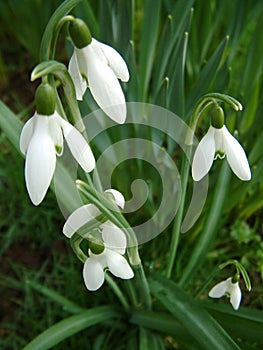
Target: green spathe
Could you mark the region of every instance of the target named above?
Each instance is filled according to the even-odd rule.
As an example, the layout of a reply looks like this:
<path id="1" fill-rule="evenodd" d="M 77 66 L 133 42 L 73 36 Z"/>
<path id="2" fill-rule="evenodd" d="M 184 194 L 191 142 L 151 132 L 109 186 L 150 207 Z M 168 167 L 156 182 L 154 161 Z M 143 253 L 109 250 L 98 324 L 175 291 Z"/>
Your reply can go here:
<path id="1" fill-rule="evenodd" d="M 46 83 L 42 83 L 37 89 L 35 95 L 35 101 L 37 114 L 46 116 L 53 115 L 55 110 L 56 96 L 54 89 L 50 85 Z"/>
<path id="2" fill-rule="evenodd" d="M 91 43 L 92 39 L 91 34 L 88 27 L 84 21 L 80 19 L 74 19 L 74 20 L 70 22 L 69 28 L 69 32 L 75 46 L 80 49 L 85 47 Z"/>

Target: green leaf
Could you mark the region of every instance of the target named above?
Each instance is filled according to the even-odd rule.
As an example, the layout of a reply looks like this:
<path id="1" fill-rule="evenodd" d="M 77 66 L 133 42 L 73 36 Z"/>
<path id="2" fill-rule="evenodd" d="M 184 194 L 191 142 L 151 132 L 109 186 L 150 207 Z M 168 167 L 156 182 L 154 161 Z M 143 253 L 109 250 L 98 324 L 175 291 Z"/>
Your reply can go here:
<path id="1" fill-rule="evenodd" d="M 201 304 L 223 327 L 227 329 L 230 334 L 235 337 L 240 339 L 250 341 L 257 342 L 257 345 L 263 345 L 262 331 L 263 327 L 263 310 L 258 310 L 250 309 L 241 307 L 238 311 L 234 311 L 231 307 L 227 305 L 207 303 L 202 302 Z"/>
<path id="2" fill-rule="evenodd" d="M 187 349 L 191 349 L 195 350 L 199 349 L 199 345 L 196 341 L 179 322 L 176 318 L 169 314 L 168 313 L 160 312 L 147 311 L 143 310 L 144 311 L 134 311 L 129 321 L 130 323 L 135 324 L 142 327 L 160 332 L 164 334 L 174 336 L 176 340 L 180 342 L 186 346 L 187 344 Z"/>
<path id="3" fill-rule="evenodd" d="M 44 285 L 40 284 L 35 281 L 31 280 L 26 280 L 27 285 L 28 285 L 34 289 L 47 297 L 63 307 L 63 310 L 65 310 L 72 313 L 79 313 L 85 310 L 85 309 L 76 304 L 70 300 L 61 295 L 57 292 L 49 288 Z"/>
<path id="4" fill-rule="evenodd" d="M 118 318 L 120 315 L 115 308 L 108 306 L 103 306 L 99 307 L 96 307 L 89 310 L 70 317 L 63 320 L 55 324 L 49 328 L 39 335 L 23 348 L 23 350 L 46 350 L 51 348 L 72 335 L 82 330 L 107 320 L 112 320 Z"/>
<path id="5" fill-rule="evenodd" d="M 222 350 L 240 349 L 237 345 L 220 325 L 201 307 L 190 298 L 180 287 L 170 280 L 160 275 L 154 275 L 154 279 L 150 279 L 150 288 L 153 294 L 163 305 L 185 328 L 198 342 L 202 347 L 203 350 L 207 349 Z"/>
<path id="6" fill-rule="evenodd" d="M 98 22 L 94 13 L 94 9 L 93 9 L 88 1 L 83 2 L 83 0 L 80 4 L 75 7 L 74 11 L 74 15 L 84 20 L 88 26 L 93 37 L 97 38 L 99 31 L 99 27 Z"/>
<path id="7" fill-rule="evenodd" d="M 140 342 L 139 350 L 151 349 L 152 350 L 160 350 L 160 345 L 158 341 L 158 336 L 149 330 L 146 329 L 141 327 L 140 329 L 140 333 L 139 344 Z"/>
<path id="8" fill-rule="evenodd" d="M 62 3 L 53 14 L 48 23 L 42 38 L 40 49 L 40 61 L 44 61 L 50 59 L 52 51 L 54 51 L 52 46 L 53 36 L 55 32 L 56 27 L 60 19 L 72 10 L 75 6 L 79 4 L 82 0 L 67 0 Z M 54 45 L 56 44 L 55 42 Z"/>
<path id="9" fill-rule="evenodd" d="M 160 16 L 161 4 L 161 0 L 150 1 L 152 0 L 146 0 L 143 2 L 144 6 L 144 14 L 142 28 L 140 36 L 141 36 L 139 52 L 140 52 L 139 63 L 139 72 L 140 82 L 139 87 L 140 91 L 139 93 L 141 103 L 146 100 L 147 92 L 153 64 L 154 60 L 156 43 L 157 43 Z M 153 13 L 155 15 L 149 15 Z"/>
<path id="10" fill-rule="evenodd" d="M 168 16 L 162 31 L 160 42 L 157 55 L 156 60 L 154 75 L 154 86 L 158 86 L 161 82 L 165 75 L 167 75 L 166 71 L 168 67 L 173 68 L 174 64 L 173 60 L 169 60 L 179 35 L 187 31 L 188 24 L 186 24 L 190 21 L 186 18 L 190 15 L 191 17 L 191 8 L 195 0 L 186 1 L 184 0 L 176 1 L 174 8 Z"/>
<path id="11" fill-rule="evenodd" d="M 0 102 L 0 126 L 4 133 L 17 150 L 19 150 L 19 139 L 23 124 L 11 110 L 1 101 Z"/>
<path id="12" fill-rule="evenodd" d="M 214 192 L 212 204 L 204 225 L 202 232 L 197 239 L 195 246 L 191 254 L 187 264 L 184 269 L 182 276 L 179 283 L 181 286 L 186 285 L 203 262 L 207 252 L 211 245 L 216 235 L 224 203 L 226 197 L 231 173 L 229 167 L 228 163 L 224 160 Z"/>
<path id="13" fill-rule="evenodd" d="M 186 110 L 188 114 L 192 110 L 192 106 L 194 106 L 199 98 L 203 95 L 208 92 L 209 87 L 210 87 L 216 75 L 216 73 L 222 62 L 222 60 L 229 37 L 225 37 L 222 41 L 218 46 L 216 50 L 212 56 L 199 74 L 198 79 L 195 84 L 187 99 L 187 103 Z"/>

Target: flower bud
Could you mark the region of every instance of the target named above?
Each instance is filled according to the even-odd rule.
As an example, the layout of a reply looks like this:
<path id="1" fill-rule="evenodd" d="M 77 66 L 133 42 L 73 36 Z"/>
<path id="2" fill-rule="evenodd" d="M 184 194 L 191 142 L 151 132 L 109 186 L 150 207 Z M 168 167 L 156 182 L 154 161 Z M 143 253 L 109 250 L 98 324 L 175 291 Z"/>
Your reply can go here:
<path id="1" fill-rule="evenodd" d="M 224 113 L 223 109 L 219 106 L 218 106 L 212 110 L 211 121 L 213 127 L 217 129 L 221 129 L 224 125 Z"/>
<path id="2" fill-rule="evenodd" d="M 41 83 L 43 84 L 39 85 L 37 89 L 35 94 L 35 98 L 36 110 L 39 115 L 43 115 L 48 116 L 53 114 L 55 110 L 56 99 L 56 95 L 54 90 L 50 85 L 46 83 Z"/>
<path id="3" fill-rule="evenodd" d="M 90 44 L 92 40 L 91 34 L 88 27 L 84 21 L 80 19 L 75 19 L 69 23 L 69 32 L 75 46 L 80 49 Z"/>

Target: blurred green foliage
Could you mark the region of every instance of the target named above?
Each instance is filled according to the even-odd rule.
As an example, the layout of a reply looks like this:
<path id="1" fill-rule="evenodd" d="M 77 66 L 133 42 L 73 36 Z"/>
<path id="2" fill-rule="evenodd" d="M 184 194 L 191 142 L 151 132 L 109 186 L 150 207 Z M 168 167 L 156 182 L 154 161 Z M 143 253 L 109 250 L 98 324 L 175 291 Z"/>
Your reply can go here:
<path id="1" fill-rule="evenodd" d="M 131 75 L 130 83 L 124 85 L 127 101 L 148 102 L 162 106 L 174 112 L 187 121 L 196 102 L 205 93 L 216 91 L 229 94 L 240 100 L 245 109 L 238 114 L 226 107 L 226 123 L 231 131 L 238 130 L 238 138 L 244 146 L 249 157 L 253 175 L 250 182 L 244 184 L 232 176 L 229 183 L 229 194 L 226 198 L 218 227 L 218 237 L 210 242 L 205 266 L 196 262 L 196 279 L 189 278 L 188 291 L 194 293 L 204 283 L 216 264 L 228 259 L 239 259 L 249 271 L 252 279 L 253 293 L 244 295 L 244 304 L 262 310 L 263 249 L 262 202 L 263 170 L 262 155 L 263 137 L 262 106 L 263 38 L 262 25 L 263 5 L 261 1 L 247 0 L 213 0 L 139 1 L 125 0 L 89 1 L 85 0 L 74 9 L 73 13 L 87 22 L 94 37 L 118 49 L 127 61 Z M 39 209 L 33 207 L 26 194 L 23 176 L 23 160 L 9 143 L 3 132 L 0 141 L 0 196 L 1 200 L 0 221 L 1 234 L 0 239 L 1 268 L 0 289 L 5 298 L 1 306 L 0 345 L 2 349 L 19 349 L 40 332 L 73 312 L 59 303 L 57 293 L 71 301 L 81 308 L 96 306 L 108 299 L 109 304 L 117 302 L 107 286 L 95 294 L 86 291 L 81 278 L 81 267 L 60 233 L 64 221 L 51 191 Z M 9 107 L 19 113 L 19 119 L 27 119 L 32 111 L 32 103 L 35 84 L 29 82 L 30 71 L 38 62 L 40 42 L 45 27 L 52 13 L 62 1 L 56 0 L 11 0 L 0 2 L 0 62 L 1 95 Z M 110 349 L 123 349 L 126 342 L 133 349 L 132 340 L 136 330 L 126 334 L 121 326 L 117 340 L 106 321 L 98 337 L 96 329 L 89 330 L 89 343 L 82 332 L 68 339 L 55 348 L 108 349 L 106 344 L 111 344 Z M 196 246 L 205 224 L 206 218 L 213 200 L 212 193 L 217 181 L 219 169 L 222 165 L 217 160 L 210 177 L 210 192 L 202 216 L 190 232 L 182 236 L 173 277 L 178 282 Z M 158 179 L 150 174 L 152 170 L 133 162 L 134 174 L 130 174 L 131 164 L 119 168 L 120 173 L 128 176 L 118 176 L 117 168 L 114 184 L 129 195 L 129 186 L 133 177 L 146 179 L 152 192 L 144 213 L 132 216 L 133 222 L 140 222 L 142 216 L 146 217 L 153 206 L 157 204 Z M 170 243 L 169 229 L 160 240 L 156 239 L 140 248 L 146 270 L 164 270 Z M 257 340 L 253 344 L 243 331 L 239 336 L 233 329 L 233 336 L 243 349 L 255 349 L 261 346 Z M 72 48 L 65 29 L 59 42 L 58 55 L 66 61 L 68 52 Z M 108 141 L 121 139 L 130 132 L 124 125 L 104 136 L 105 148 Z M 158 135 L 158 142 L 168 149 L 173 158 L 179 153 L 174 144 L 163 135 Z M 171 339 L 162 334 L 165 339 L 166 348 L 190 349 L 175 336 Z M 88 92 L 81 107 L 84 114 L 97 107 Z M 198 136 L 202 136 L 208 126 L 203 118 L 198 127 Z M 99 152 L 103 152 L 103 144 L 96 145 Z M 41 285 L 51 289 L 49 294 Z M 62 47 L 66 39 L 67 51 Z"/>

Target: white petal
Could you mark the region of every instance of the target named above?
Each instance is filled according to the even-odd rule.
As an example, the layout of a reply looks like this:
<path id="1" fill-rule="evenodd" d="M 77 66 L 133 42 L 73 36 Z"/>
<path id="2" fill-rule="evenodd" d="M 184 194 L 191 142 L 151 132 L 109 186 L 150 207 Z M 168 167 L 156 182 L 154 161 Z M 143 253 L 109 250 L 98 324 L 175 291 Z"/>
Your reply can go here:
<path id="1" fill-rule="evenodd" d="M 214 159 L 215 151 L 215 146 L 214 133 L 215 129 L 211 126 L 206 134 L 202 139 L 197 147 L 193 158 L 192 169 L 192 176 L 195 182 L 196 181 L 200 181 L 209 171 L 212 165 Z"/>
<path id="2" fill-rule="evenodd" d="M 102 50 L 107 60 L 109 66 L 111 67 L 115 74 L 117 78 L 121 79 L 123 82 L 127 82 L 129 79 L 129 72 L 126 63 L 120 54 L 114 49 L 110 46 L 97 41 L 93 38 L 93 42 L 96 42 Z"/>
<path id="3" fill-rule="evenodd" d="M 70 74 L 74 84 L 76 92 L 76 96 L 77 100 L 82 100 L 83 98 L 83 96 L 87 88 L 87 83 L 85 79 L 82 76 L 79 69 L 78 59 L 77 54 L 78 56 L 78 49 L 75 48 L 72 56 L 69 62 L 69 66 L 68 68 L 69 74 Z"/>
<path id="4" fill-rule="evenodd" d="M 105 248 L 105 253 L 107 260 L 107 262 L 110 272 L 117 277 L 124 279 L 129 279 L 133 277 L 134 275 L 133 271 L 124 257 L 116 252 L 106 249 Z"/>
<path id="5" fill-rule="evenodd" d="M 120 192 L 114 189 L 109 189 L 104 192 L 108 193 L 107 192 L 111 193 L 114 197 L 116 204 L 122 209 L 124 209 L 125 204 L 125 200 L 123 194 Z"/>
<path id="6" fill-rule="evenodd" d="M 57 155 L 62 155 L 63 151 L 63 136 L 60 124 L 60 118 L 61 118 L 56 111 L 55 111 L 53 115 L 49 117 L 49 133 L 53 141 L 56 151 Z"/>
<path id="7" fill-rule="evenodd" d="M 108 221 L 101 225 L 102 233 L 102 237 L 106 247 L 114 250 L 120 254 L 124 254 L 127 244 L 127 240 L 125 235 L 123 231 L 118 227 L 109 221 Z"/>
<path id="8" fill-rule="evenodd" d="M 112 69 L 100 59 L 96 51 L 90 48 L 90 50 L 87 62 L 88 66 L 88 75 L 89 87 L 92 94 L 94 98 L 97 103 L 108 116 L 113 120 L 118 123 L 124 123 L 126 116 L 126 107 L 125 98 L 122 90 L 118 80 Z"/>
<path id="9" fill-rule="evenodd" d="M 220 298 L 225 295 L 225 294 L 228 289 L 229 286 L 228 279 L 217 284 L 211 289 L 209 293 L 209 297 L 216 298 Z"/>
<path id="10" fill-rule="evenodd" d="M 20 137 L 20 148 L 21 152 L 25 155 L 32 137 L 34 129 L 35 122 L 38 117 L 37 113 L 35 113 L 34 116 L 29 119 L 25 124 L 22 129 Z"/>
<path id="11" fill-rule="evenodd" d="M 60 117 L 59 116 L 60 120 L 61 126 L 63 130 L 64 136 L 66 140 L 72 154 L 77 161 L 83 169 L 87 172 L 88 172 L 92 171 L 95 167 L 95 159 L 93 155 L 92 151 L 90 147 L 85 139 L 78 130 L 69 123 L 62 118 Z"/>
<path id="12" fill-rule="evenodd" d="M 32 202 L 36 205 L 40 204 L 44 197 L 50 184 L 52 178 L 54 173 L 56 161 L 56 157 L 55 148 L 52 140 L 48 132 L 48 117 L 42 116 L 37 116 L 36 122 L 33 136 L 30 142 L 26 155 L 25 172 L 26 184 L 28 192 Z"/>
<path id="13" fill-rule="evenodd" d="M 232 284 L 232 290 L 230 292 L 230 301 L 234 309 L 237 310 L 239 307 L 241 300 L 241 292 L 238 281 L 237 283 Z"/>
<path id="14" fill-rule="evenodd" d="M 232 170 L 236 175 L 239 178 L 244 181 L 247 181 L 251 179 L 251 173 L 247 157 L 244 150 L 240 144 L 231 134 L 225 126 L 223 128 L 224 142 L 224 146 L 228 162 Z"/>
<path id="15" fill-rule="evenodd" d="M 99 215 L 100 215 L 100 211 L 92 204 L 88 204 L 83 206 L 82 206 L 74 211 L 68 218 L 65 223 L 63 228 L 63 232 L 69 239 L 73 234 L 73 233 L 77 232 L 79 228 L 80 228 L 91 220 L 95 218 Z"/>
<path id="16" fill-rule="evenodd" d="M 104 281 L 104 273 L 103 268 L 100 263 L 98 259 L 95 258 L 97 257 L 91 257 L 86 260 L 86 261 L 83 268 L 83 276 L 85 284 L 88 290 L 93 291 L 99 289 L 102 285 Z"/>

